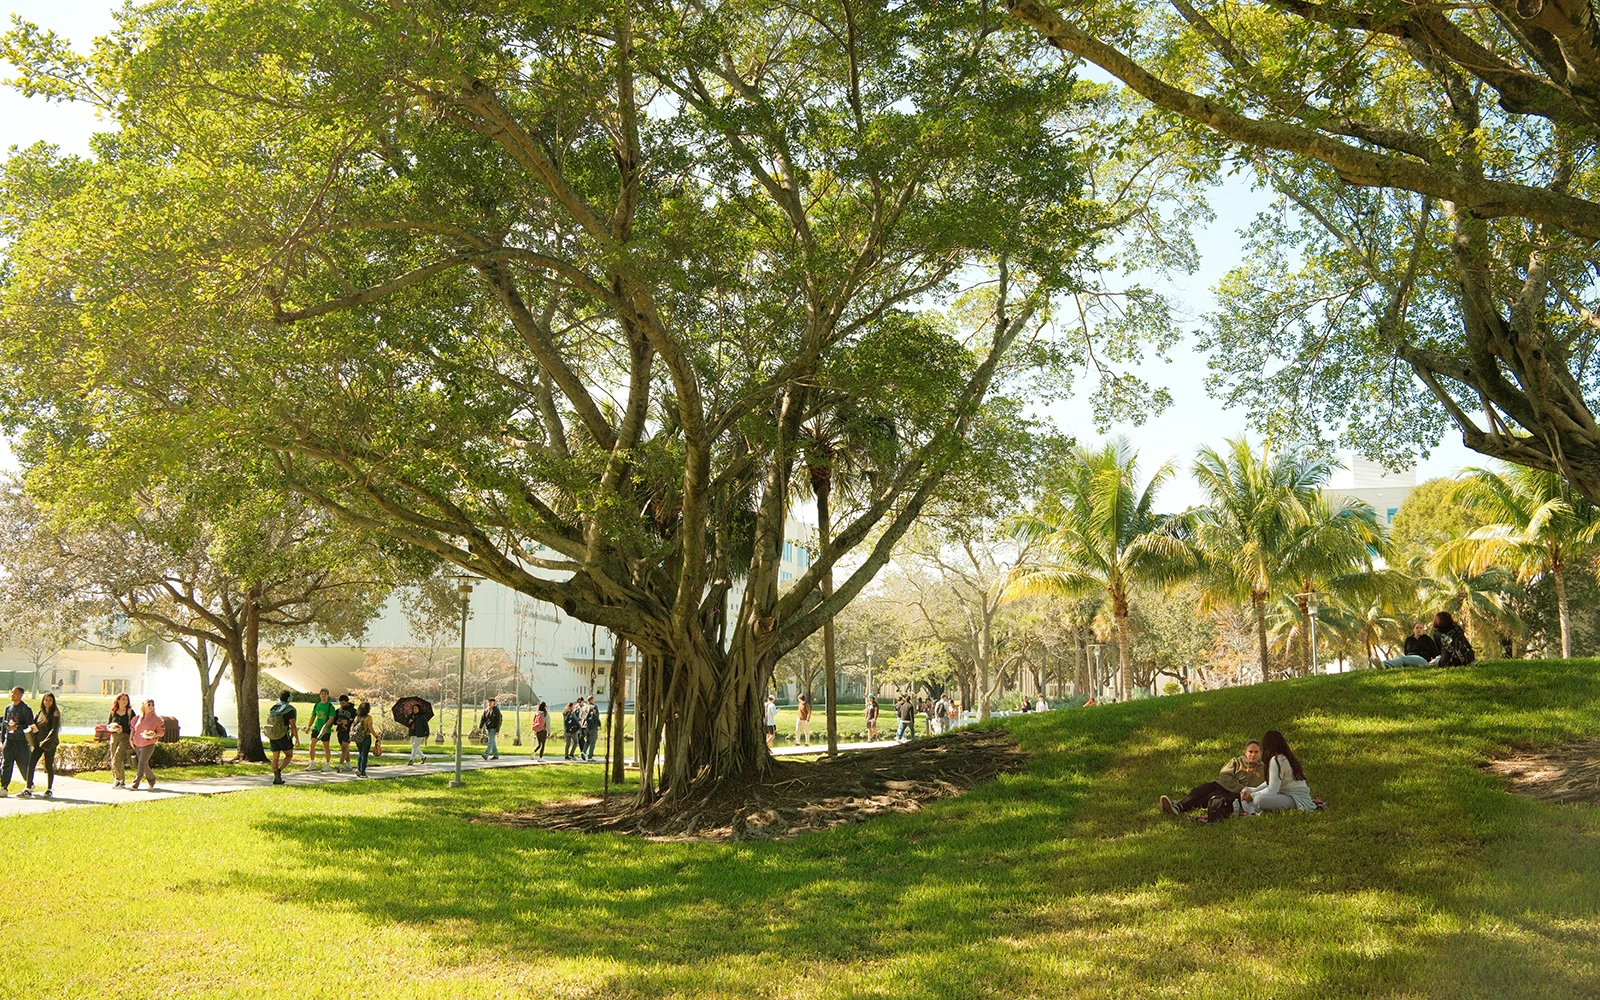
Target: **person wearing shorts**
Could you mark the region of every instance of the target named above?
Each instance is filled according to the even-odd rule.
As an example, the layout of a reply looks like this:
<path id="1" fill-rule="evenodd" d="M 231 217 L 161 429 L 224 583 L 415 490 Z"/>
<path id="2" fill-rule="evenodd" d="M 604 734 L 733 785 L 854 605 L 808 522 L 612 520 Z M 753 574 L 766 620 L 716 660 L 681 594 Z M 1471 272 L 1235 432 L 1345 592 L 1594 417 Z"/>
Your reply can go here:
<path id="1" fill-rule="evenodd" d="M 341 773 L 351 773 L 353 769 L 351 765 L 351 752 L 352 732 L 358 712 L 356 706 L 352 704 L 348 694 L 341 694 L 333 716 L 335 732 L 341 751 L 341 757 L 336 770 Z"/>
<path id="2" fill-rule="evenodd" d="M 296 726 L 297 711 L 290 702 L 291 694 L 287 691 L 282 691 L 278 700 L 270 709 L 267 730 L 272 759 L 273 785 L 286 784 L 281 772 L 292 763 L 294 750 L 298 737 Z"/>
<path id="3" fill-rule="evenodd" d="M 310 754 L 310 762 L 307 767 L 307 772 L 319 770 L 317 759 L 317 747 L 319 742 L 322 746 L 324 760 L 320 769 L 327 770 L 331 764 L 331 742 L 334 730 L 334 714 L 336 710 L 327 688 L 322 688 L 319 693 L 319 701 L 313 706 L 310 723 L 306 730 L 310 738 L 309 750 Z"/>
<path id="4" fill-rule="evenodd" d="M 771 749 L 775 740 L 777 716 L 777 709 L 774 696 L 769 694 L 767 701 L 764 707 L 764 717 L 765 739 L 767 747 Z"/>

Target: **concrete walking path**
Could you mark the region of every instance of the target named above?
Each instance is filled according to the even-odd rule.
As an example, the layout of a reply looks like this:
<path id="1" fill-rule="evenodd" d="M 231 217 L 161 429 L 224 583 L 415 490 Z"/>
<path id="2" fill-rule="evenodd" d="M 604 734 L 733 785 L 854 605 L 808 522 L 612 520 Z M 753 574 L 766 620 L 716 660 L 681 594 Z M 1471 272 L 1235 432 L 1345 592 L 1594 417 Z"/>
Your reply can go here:
<path id="1" fill-rule="evenodd" d="M 157 769 L 155 791 L 118 789 L 108 782 L 91 781 L 57 775 L 53 797 L 43 797 L 44 774 L 36 774 L 35 795 L 30 798 L 18 797 L 21 781 L 14 778 L 11 794 L 0 800 L 0 818 L 71 808 L 179 798 L 195 795 L 205 796 L 272 787 L 271 772 L 217 777 L 166 780 L 169 775 L 182 773 L 182 768 Z M 288 786 L 314 786 L 390 778 L 454 775 L 454 758 L 431 755 L 426 763 L 414 765 L 371 764 L 367 779 L 330 770 L 309 771 L 298 761 L 282 773 Z M 477 752 L 463 757 L 462 772 L 521 767 L 604 763 L 601 757 L 589 763 L 550 755 L 542 759 L 519 755 L 485 762 Z M 824 753 L 827 744 L 774 748 L 773 756 L 791 756 Z M 875 743 L 840 744 L 840 750 L 863 750 L 893 744 L 886 740 Z"/>

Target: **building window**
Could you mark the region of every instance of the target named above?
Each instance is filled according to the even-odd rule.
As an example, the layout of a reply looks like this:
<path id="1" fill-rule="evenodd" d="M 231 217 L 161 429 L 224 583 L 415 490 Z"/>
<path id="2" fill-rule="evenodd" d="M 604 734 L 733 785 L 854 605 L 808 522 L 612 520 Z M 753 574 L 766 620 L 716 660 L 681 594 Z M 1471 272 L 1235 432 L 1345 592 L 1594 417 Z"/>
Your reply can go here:
<path id="1" fill-rule="evenodd" d="M 1392 523 L 1398 511 L 1398 508 L 1387 508 L 1387 519 L 1389 523 Z"/>
<path id="2" fill-rule="evenodd" d="M 102 696 L 112 696 L 128 693 L 127 679 L 103 679 L 101 683 L 101 690 Z"/>

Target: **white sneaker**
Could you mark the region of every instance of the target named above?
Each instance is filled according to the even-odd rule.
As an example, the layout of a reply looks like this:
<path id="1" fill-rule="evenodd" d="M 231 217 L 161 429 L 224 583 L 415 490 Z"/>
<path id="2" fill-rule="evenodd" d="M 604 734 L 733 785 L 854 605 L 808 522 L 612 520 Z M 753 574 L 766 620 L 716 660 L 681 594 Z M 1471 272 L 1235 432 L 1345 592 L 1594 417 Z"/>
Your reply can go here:
<path id="1" fill-rule="evenodd" d="M 316 772 L 318 769 L 316 762 L 311 762 L 313 763 L 308 764 L 305 770 L 308 773 Z"/>

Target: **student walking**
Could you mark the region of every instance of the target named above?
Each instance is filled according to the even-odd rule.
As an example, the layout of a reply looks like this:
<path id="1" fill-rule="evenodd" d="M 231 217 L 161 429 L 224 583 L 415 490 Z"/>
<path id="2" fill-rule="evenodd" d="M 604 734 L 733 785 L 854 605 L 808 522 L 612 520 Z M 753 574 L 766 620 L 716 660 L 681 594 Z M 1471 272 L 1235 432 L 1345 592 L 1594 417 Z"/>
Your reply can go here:
<path id="1" fill-rule="evenodd" d="M 324 758 L 321 770 L 328 770 L 331 764 L 331 742 L 334 729 L 334 719 L 335 707 L 332 703 L 328 689 L 324 688 L 319 691 L 319 700 L 313 707 L 310 722 L 306 730 L 309 736 L 310 761 L 306 769 L 309 773 L 318 770 L 317 757 L 317 744 L 321 742 Z"/>
<path id="2" fill-rule="evenodd" d="M 584 728 L 583 735 L 584 759 L 590 761 L 595 760 L 595 752 L 602 724 L 602 718 L 595 701 L 594 696 L 590 696 L 584 706 L 584 713 L 583 718 Z"/>
<path id="3" fill-rule="evenodd" d="M 568 702 L 563 713 L 563 733 L 565 741 L 564 759 L 573 760 L 579 742 L 580 726 L 581 720 L 573 702 Z"/>
<path id="4" fill-rule="evenodd" d="M 482 756 L 484 760 L 498 760 L 497 737 L 502 724 L 502 714 L 494 697 L 487 699 L 487 708 L 480 716 L 479 727 L 485 735 L 486 743 L 486 749 Z"/>
<path id="5" fill-rule="evenodd" d="M 356 774 L 358 778 L 366 778 L 369 755 L 375 748 L 381 752 L 381 739 L 372 719 L 370 702 L 363 701 L 357 706 L 352 727 L 357 756 L 356 761 Z"/>
<path id="6" fill-rule="evenodd" d="M 430 734 L 428 720 L 418 711 L 410 716 L 408 722 L 408 730 L 411 746 L 411 753 L 408 763 L 414 765 L 424 763 L 426 759 L 423 747 Z"/>
<path id="7" fill-rule="evenodd" d="M 43 695 L 31 729 L 29 739 L 32 746 L 32 759 L 27 781 L 26 791 L 31 793 L 39 764 L 43 762 L 47 777 L 47 786 L 43 794 L 47 798 L 53 797 L 53 786 L 55 775 L 55 757 L 59 743 L 61 717 L 54 693 L 48 692 Z"/>
<path id="8" fill-rule="evenodd" d="M 867 730 L 867 737 L 869 742 L 875 742 L 877 738 L 877 731 L 880 707 L 875 696 L 868 695 L 865 710 L 865 718 Z"/>
<path id="9" fill-rule="evenodd" d="M 291 692 L 281 691 L 276 703 L 269 708 L 267 720 L 262 729 L 269 741 L 274 785 L 284 785 L 282 771 L 292 763 L 294 751 L 298 741 L 298 731 L 296 727 L 297 711 L 290 701 Z"/>
<path id="10" fill-rule="evenodd" d="M 914 720 L 915 716 L 915 706 L 911 698 L 902 695 L 897 700 L 896 713 L 898 721 L 897 731 L 895 739 L 899 742 L 915 738 Z"/>
<path id="11" fill-rule="evenodd" d="M 338 701 L 338 706 L 334 712 L 334 728 L 341 752 L 341 756 L 336 771 L 340 773 L 348 773 L 352 772 L 351 761 L 351 744 L 353 727 L 358 714 L 357 706 L 353 705 L 348 694 L 340 694 Z"/>
<path id="12" fill-rule="evenodd" d="M 541 701 L 538 705 L 536 713 L 532 723 L 532 731 L 537 741 L 536 754 L 537 759 L 543 760 L 549 728 L 549 716 L 547 702 Z"/>
<path id="13" fill-rule="evenodd" d="M 775 703 L 775 696 L 769 694 L 764 707 L 764 719 L 765 739 L 768 750 L 772 748 L 775 739 L 777 715 L 777 707 Z"/>
<path id="14" fill-rule="evenodd" d="M 134 717 L 129 696 L 125 693 L 120 693 L 115 698 L 108 717 L 107 728 L 110 743 L 109 752 L 110 764 L 115 783 L 114 787 L 126 790 L 125 770 L 131 751 L 130 739 Z"/>
<path id="15" fill-rule="evenodd" d="M 134 721 L 131 742 L 136 756 L 136 776 L 131 790 L 138 790 L 141 779 L 147 782 L 147 790 L 155 791 L 154 777 L 151 762 L 156 746 L 166 732 L 164 720 L 156 713 L 154 700 L 146 699 L 141 704 L 140 716 Z"/>
<path id="16" fill-rule="evenodd" d="M 25 690 L 19 686 L 10 691 L 10 702 L 5 709 L 3 718 L 4 734 L 3 750 L 0 750 L 0 798 L 9 794 L 9 786 L 14 766 L 19 772 L 27 787 L 32 785 L 32 756 L 27 740 L 27 730 L 34 724 L 34 712 L 23 700 Z M 26 786 L 18 796 L 31 798 L 31 792 Z"/>
<path id="17" fill-rule="evenodd" d="M 952 705 L 947 695 L 942 693 L 934 708 L 935 733 L 942 734 L 949 730 L 949 725 Z"/>
<path id="18" fill-rule="evenodd" d="M 807 694 L 800 694 L 798 701 L 795 735 L 795 744 L 810 746 L 812 708 Z"/>

